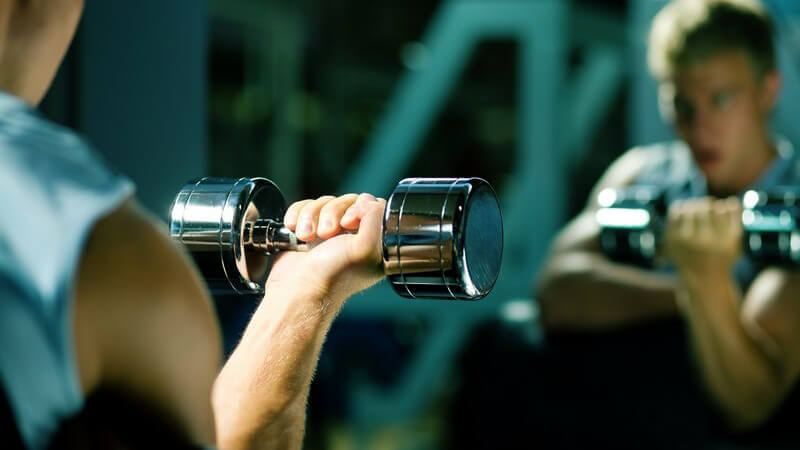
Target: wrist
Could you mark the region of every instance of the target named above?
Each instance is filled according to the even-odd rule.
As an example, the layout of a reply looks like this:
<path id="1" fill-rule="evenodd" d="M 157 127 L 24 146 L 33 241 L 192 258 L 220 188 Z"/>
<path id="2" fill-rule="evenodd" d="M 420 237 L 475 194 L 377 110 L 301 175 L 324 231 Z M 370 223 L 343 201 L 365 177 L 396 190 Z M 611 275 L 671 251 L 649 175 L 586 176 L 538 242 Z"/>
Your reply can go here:
<path id="1" fill-rule="evenodd" d="M 677 273 L 683 284 L 694 287 L 700 287 L 712 285 L 716 282 L 732 279 L 732 275 L 735 262 L 726 259 L 710 258 L 693 260 L 691 263 L 680 263 L 676 264 Z"/>
<path id="2" fill-rule="evenodd" d="M 266 301 L 277 298 L 285 298 L 299 306 L 304 305 L 311 308 L 321 309 L 331 304 L 337 304 L 343 300 L 335 288 L 336 284 L 334 279 L 318 271 L 297 272 L 288 277 L 270 277 L 265 286 L 264 297 Z"/>
<path id="3" fill-rule="evenodd" d="M 679 307 L 683 312 L 687 312 L 700 306 L 702 309 L 711 308 L 715 310 L 719 307 L 727 304 L 731 297 L 738 289 L 731 267 L 723 265 L 707 266 L 692 268 L 686 267 L 678 269 L 680 284 L 678 299 Z"/>

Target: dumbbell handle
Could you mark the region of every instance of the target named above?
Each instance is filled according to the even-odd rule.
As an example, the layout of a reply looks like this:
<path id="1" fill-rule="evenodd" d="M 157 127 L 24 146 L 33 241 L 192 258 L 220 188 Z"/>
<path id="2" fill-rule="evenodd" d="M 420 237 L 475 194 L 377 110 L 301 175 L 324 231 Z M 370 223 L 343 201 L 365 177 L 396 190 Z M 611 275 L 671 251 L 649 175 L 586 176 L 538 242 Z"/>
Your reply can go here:
<path id="1" fill-rule="evenodd" d="M 274 254 L 280 251 L 306 251 L 310 250 L 308 243 L 297 238 L 296 234 L 287 228 L 283 223 L 270 219 L 259 219 L 255 221 L 249 221 L 244 224 L 242 240 L 245 247 L 264 251 L 270 254 Z"/>
<path id="2" fill-rule="evenodd" d="M 273 255 L 283 251 L 298 251 L 305 252 L 312 248 L 308 243 L 297 238 L 296 234 L 285 226 L 282 222 L 270 219 L 257 219 L 259 220 L 245 222 L 242 232 L 242 245 L 245 249 L 258 251 Z M 407 247 L 404 268 L 402 268 L 391 259 L 382 263 L 386 275 L 392 275 L 400 273 L 404 270 L 408 273 L 426 272 L 438 269 L 442 264 L 442 257 L 439 253 L 437 245 L 416 245 L 416 247 Z M 445 259 L 450 259 L 445 254 Z"/>
<path id="3" fill-rule="evenodd" d="M 607 253 L 647 264 L 651 263 L 653 256 L 658 254 L 664 226 L 666 207 L 662 197 L 653 194 L 654 190 L 643 186 L 639 191 L 620 196 L 618 190 L 606 189 L 598 195 L 598 203 L 603 207 L 598 210 L 595 217 L 601 228 L 601 245 Z M 762 263 L 800 264 L 800 213 L 800 197 L 794 188 L 775 189 L 772 193 L 752 190 L 746 192 L 741 198 L 743 209 L 741 221 L 745 237 L 745 251 Z"/>

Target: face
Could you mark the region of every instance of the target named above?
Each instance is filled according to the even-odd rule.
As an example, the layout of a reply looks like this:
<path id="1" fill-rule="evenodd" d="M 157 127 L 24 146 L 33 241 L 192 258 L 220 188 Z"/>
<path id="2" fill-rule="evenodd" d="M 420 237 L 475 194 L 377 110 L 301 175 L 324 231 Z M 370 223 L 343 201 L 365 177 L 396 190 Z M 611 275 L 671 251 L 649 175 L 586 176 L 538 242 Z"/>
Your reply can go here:
<path id="1" fill-rule="evenodd" d="M 35 105 L 41 100 L 51 83 L 73 37 L 83 8 L 83 0 L 6 0 L 0 6 L 0 88 Z"/>
<path id="2" fill-rule="evenodd" d="M 768 120 L 777 96 L 779 77 L 775 71 L 761 77 L 757 76 L 750 58 L 743 50 L 730 50 L 720 52 L 708 58 L 678 68 L 672 81 L 664 83 L 661 88 L 662 99 L 668 102 L 674 114 L 674 124 L 679 137 L 687 143 L 699 167 L 706 177 L 710 189 L 721 191 L 736 191 L 753 181 L 753 170 L 763 170 L 752 163 L 760 156 L 757 152 L 770 151 Z"/>

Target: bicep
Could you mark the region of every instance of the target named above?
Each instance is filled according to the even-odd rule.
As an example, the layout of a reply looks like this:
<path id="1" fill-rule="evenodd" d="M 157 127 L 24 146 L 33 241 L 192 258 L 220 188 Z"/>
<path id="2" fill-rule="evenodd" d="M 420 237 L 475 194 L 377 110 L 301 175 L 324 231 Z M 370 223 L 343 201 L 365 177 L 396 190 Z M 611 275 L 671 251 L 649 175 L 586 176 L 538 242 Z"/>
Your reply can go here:
<path id="1" fill-rule="evenodd" d="M 133 204 L 127 204 L 96 224 L 81 259 L 75 298 L 75 323 L 76 343 L 82 382 L 86 392 L 100 385 L 123 391 L 151 407 L 193 440 L 209 442 L 213 441 L 213 418 L 210 402 L 211 388 L 219 368 L 221 355 L 220 335 L 209 296 L 197 272 L 186 257 L 170 240 L 160 225 Z"/>
<path id="2" fill-rule="evenodd" d="M 745 327 L 778 368 L 783 382 L 789 387 L 800 375 L 800 313 L 800 272 L 776 268 L 769 268 L 760 273 L 746 293 L 742 309 L 742 320 Z"/>

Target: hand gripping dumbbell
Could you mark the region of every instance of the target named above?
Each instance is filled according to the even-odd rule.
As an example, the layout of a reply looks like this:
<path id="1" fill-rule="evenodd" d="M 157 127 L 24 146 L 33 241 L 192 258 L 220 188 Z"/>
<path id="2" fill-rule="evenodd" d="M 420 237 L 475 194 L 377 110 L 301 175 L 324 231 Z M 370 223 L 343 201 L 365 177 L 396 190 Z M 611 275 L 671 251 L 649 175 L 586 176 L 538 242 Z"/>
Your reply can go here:
<path id="1" fill-rule="evenodd" d="M 503 231 L 500 207 L 494 191 L 486 181 L 478 178 L 409 178 L 401 181 L 388 199 L 383 216 L 382 243 L 383 267 L 395 292 L 406 298 L 477 300 L 489 294 L 499 274 L 503 243 Z M 276 184 L 264 178 L 203 178 L 187 183 L 178 193 L 171 210 L 170 230 L 172 238 L 186 246 L 196 262 L 213 294 L 262 294 L 274 256 L 281 251 L 307 251 L 309 246 L 281 223 L 287 206 Z"/>
<path id="2" fill-rule="evenodd" d="M 605 254 L 617 261 L 646 266 L 652 266 L 662 239 L 668 205 L 663 190 L 653 186 L 641 185 L 617 189 L 604 189 L 598 196 L 599 208 L 594 216 L 600 227 L 600 245 Z M 783 187 L 767 191 L 748 190 L 741 198 L 742 202 L 743 250 L 754 260 L 760 263 L 785 266 L 800 264 L 800 230 L 797 223 L 800 218 L 800 192 L 797 188 Z"/>

